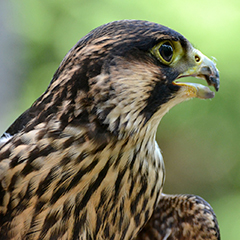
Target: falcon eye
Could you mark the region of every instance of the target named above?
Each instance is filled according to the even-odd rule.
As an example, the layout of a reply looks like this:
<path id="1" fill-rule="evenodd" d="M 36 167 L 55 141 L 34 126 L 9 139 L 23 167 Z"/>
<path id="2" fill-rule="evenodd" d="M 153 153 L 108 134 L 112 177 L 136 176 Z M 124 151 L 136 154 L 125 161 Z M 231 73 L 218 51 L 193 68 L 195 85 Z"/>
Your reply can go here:
<path id="1" fill-rule="evenodd" d="M 159 61 L 166 65 L 170 65 L 173 62 L 178 59 L 177 56 L 181 54 L 182 56 L 182 49 L 180 43 L 176 41 L 164 40 L 154 46 L 150 51 Z"/>
<path id="2" fill-rule="evenodd" d="M 169 42 L 165 42 L 167 43 L 162 44 L 159 49 L 160 56 L 167 62 L 170 63 L 172 59 L 173 55 L 173 49 L 170 43 Z"/>

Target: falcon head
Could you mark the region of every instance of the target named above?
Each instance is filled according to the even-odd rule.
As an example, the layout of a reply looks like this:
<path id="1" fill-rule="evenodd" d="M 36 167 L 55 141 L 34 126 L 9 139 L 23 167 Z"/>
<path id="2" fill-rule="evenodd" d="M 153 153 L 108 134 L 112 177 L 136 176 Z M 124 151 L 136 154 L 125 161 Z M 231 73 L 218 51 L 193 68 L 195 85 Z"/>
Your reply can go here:
<path id="1" fill-rule="evenodd" d="M 54 121 L 59 123 L 62 130 L 68 125 L 79 126 L 90 126 L 93 136 L 101 131 L 110 133 L 119 137 L 132 135 L 147 126 L 155 131 L 162 116 L 173 106 L 187 99 L 194 98 L 208 99 L 214 97 L 214 93 L 206 86 L 194 83 L 182 82 L 183 77 L 193 76 L 205 80 L 208 85 L 213 86 L 218 92 L 219 86 L 219 74 L 214 62 L 193 47 L 187 39 L 175 31 L 158 24 L 145 21 L 131 20 L 125 20 L 108 23 L 95 29 L 81 39 L 69 52 L 63 60 L 55 74 L 46 92 L 14 123 L 7 132 L 12 135 L 26 126 L 30 129 L 42 122 Z"/>

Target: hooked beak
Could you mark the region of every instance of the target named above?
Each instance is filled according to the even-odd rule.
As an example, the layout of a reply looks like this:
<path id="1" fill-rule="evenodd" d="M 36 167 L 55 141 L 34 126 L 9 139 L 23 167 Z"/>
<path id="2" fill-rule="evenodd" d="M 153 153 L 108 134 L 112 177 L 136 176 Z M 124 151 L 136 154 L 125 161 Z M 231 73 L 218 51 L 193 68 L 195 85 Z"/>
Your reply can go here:
<path id="1" fill-rule="evenodd" d="M 179 82 L 177 81 L 181 78 L 190 76 L 206 80 L 209 86 L 213 86 L 217 92 L 219 90 L 220 82 L 219 77 L 219 73 L 215 63 L 203 54 L 198 50 L 193 48 L 192 52 L 191 53 L 191 62 L 193 59 L 193 66 L 192 66 L 184 72 L 180 74 L 177 78 L 173 83 L 183 88 L 184 91 L 188 97 L 196 97 L 204 99 L 213 98 L 215 94 L 206 86 L 200 85 L 202 84 L 192 83 L 187 83 Z"/>

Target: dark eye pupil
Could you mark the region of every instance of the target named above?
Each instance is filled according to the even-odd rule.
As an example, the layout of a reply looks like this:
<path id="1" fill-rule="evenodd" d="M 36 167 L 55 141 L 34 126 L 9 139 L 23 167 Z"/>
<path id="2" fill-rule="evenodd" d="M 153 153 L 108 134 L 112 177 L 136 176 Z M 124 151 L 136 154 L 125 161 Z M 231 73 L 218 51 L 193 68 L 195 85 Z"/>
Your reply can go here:
<path id="1" fill-rule="evenodd" d="M 165 61 L 170 62 L 172 60 L 173 52 L 172 45 L 171 47 L 170 43 L 164 43 L 164 45 L 163 43 L 159 49 L 159 52 L 162 57 Z"/>

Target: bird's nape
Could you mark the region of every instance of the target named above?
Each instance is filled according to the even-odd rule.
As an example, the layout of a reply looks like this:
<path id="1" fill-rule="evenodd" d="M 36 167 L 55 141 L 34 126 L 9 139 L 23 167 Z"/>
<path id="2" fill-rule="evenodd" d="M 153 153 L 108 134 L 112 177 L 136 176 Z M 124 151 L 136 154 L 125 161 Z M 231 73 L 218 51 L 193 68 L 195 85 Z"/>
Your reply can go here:
<path id="1" fill-rule="evenodd" d="M 201 225 L 196 236 L 203 236 L 207 231 L 212 240 L 220 238 L 216 219 L 212 209 L 198 198 L 185 196 L 177 197 L 162 195 L 162 190 L 165 177 L 164 162 L 155 138 L 158 124 L 167 111 L 177 104 L 193 97 L 206 99 L 214 97 L 214 93 L 206 86 L 194 83 L 179 82 L 183 77 L 192 76 L 206 80 L 207 84 L 219 90 L 219 75 L 215 64 L 199 51 L 192 47 L 188 40 L 175 31 L 156 23 L 134 20 L 124 20 L 106 24 L 95 29 L 81 39 L 69 52 L 62 61 L 45 93 L 9 127 L 0 140 L 0 239 L 76 239 L 89 240 L 94 239 L 129 240 L 135 237 L 142 239 L 143 234 L 140 230 L 154 231 L 164 239 L 175 234 L 180 229 L 179 239 L 183 239 L 186 230 L 180 222 L 175 221 L 169 233 L 169 226 L 162 224 L 160 229 L 152 223 L 152 219 L 167 222 L 171 220 L 171 215 L 166 216 L 176 202 L 184 200 L 182 215 L 188 217 L 193 209 L 187 206 L 193 206 L 202 211 L 202 203 L 209 211 L 206 219 L 213 219 L 203 224 L 191 215 L 191 230 Z M 208 231 L 214 222 L 216 231 Z"/>

